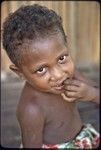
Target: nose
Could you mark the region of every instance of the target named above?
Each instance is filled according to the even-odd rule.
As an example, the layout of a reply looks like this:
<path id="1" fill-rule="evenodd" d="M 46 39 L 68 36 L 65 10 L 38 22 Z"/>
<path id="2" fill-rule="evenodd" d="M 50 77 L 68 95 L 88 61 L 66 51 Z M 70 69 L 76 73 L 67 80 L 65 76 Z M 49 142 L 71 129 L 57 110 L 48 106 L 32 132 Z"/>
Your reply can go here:
<path id="1" fill-rule="evenodd" d="M 64 75 L 64 74 L 63 70 L 59 67 L 54 67 L 51 72 L 51 81 L 58 81 L 63 79 Z"/>

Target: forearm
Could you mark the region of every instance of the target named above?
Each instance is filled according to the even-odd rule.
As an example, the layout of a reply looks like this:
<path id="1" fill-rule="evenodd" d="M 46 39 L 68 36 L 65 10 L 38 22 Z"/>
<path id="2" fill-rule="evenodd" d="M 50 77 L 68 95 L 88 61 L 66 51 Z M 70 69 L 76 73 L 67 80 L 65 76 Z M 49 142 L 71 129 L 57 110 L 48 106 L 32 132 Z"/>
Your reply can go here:
<path id="1" fill-rule="evenodd" d="M 88 88 L 89 93 L 88 91 L 89 95 L 88 93 L 89 96 L 88 97 L 89 100 L 98 104 L 100 103 L 100 94 L 99 85 L 95 82 L 90 79 L 89 79 L 81 73 L 77 71 L 76 74 L 77 72 L 78 78 L 81 82 L 82 81 L 90 86 L 91 87 L 90 91 Z"/>
<path id="2" fill-rule="evenodd" d="M 90 93 L 93 95 L 95 96 L 92 96 L 91 102 L 93 102 L 99 104 L 100 102 L 100 90 L 98 88 L 94 88 L 93 92 L 92 90 L 93 93 Z"/>
<path id="3" fill-rule="evenodd" d="M 97 90 L 99 86 L 98 84 L 90 79 L 86 79 L 85 77 L 85 82 L 96 89 Z"/>
<path id="4" fill-rule="evenodd" d="M 63 98 L 66 100 L 71 102 L 77 100 L 85 101 L 85 102 L 89 101 L 94 102 L 98 104 L 99 104 L 100 98 L 99 89 L 96 84 L 96 83 L 90 80 L 89 80 L 80 73 L 76 72 L 75 76 L 73 77 L 71 81 L 67 80 L 64 83 L 65 86 L 64 87 L 65 90 L 64 93 L 62 93 Z"/>

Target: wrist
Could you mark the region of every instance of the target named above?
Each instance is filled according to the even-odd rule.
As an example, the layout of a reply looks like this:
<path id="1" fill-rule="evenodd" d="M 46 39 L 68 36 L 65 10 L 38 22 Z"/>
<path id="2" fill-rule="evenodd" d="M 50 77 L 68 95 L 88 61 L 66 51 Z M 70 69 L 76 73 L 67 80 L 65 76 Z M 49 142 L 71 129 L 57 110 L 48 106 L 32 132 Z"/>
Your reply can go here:
<path id="1" fill-rule="evenodd" d="M 99 96 L 100 98 L 99 89 L 92 87 L 93 88 L 91 93 L 91 97 L 90 101 L 96 103 L 100 104 L 99 103 L 99 98 L 100 100 Z"/>

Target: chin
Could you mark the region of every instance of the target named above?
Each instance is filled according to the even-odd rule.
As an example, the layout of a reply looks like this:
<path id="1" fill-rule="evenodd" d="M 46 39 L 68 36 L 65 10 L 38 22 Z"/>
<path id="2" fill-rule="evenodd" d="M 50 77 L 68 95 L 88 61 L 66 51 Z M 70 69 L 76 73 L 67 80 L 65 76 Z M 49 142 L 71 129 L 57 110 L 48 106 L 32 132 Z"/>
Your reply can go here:
<path id="1" fill-rule="evenodd" d="M 59 91 L 61 90 L 52 90 L 50 91 L 49 92 L 49 93 L 56 94 L 57 95 L 61 95 L 59 94 L 63 93 L 63 90 Z"/>
<path id="2" fill-rule="evenodd" d="M 45 93 L 49 93 L 59 95 L 62 93 L 63 93 L 64 90 L 60 90 L 50 89 L 43 89 L 39 88 L 41 89 L 37 88 L 38 91 Z"/>

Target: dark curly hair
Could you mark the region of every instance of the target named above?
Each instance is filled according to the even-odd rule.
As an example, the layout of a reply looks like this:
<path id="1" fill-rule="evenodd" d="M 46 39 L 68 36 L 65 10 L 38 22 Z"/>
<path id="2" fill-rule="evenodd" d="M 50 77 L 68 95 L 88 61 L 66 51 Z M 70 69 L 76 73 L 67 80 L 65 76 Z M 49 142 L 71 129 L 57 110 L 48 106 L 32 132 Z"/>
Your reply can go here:
<path id="1" fill-rule="evenodd" d="M 24 50 L 21 49 L 21 48 L 26 42 L 24 41 L 30 41 L 38 39 L 39 37 L 43 38 L 44 37 L 48 37 L 52 35 L 53 34 L 62 33 L 63 38 L 66 43 L 66 38 L 62 25 L 62 20 L 60 16 L 56 14 L 56 12 L 47 8 L 43 6 L 37 5 L 39 4 L 33 4 L 35 5 L 23 6 L 21 7 L 13 13 L 9 14 L 9 16 L 8 16 L 3 24 L 3 46 L 12 62 L 17 66 L 21 65 L 21 55 Z"/>

